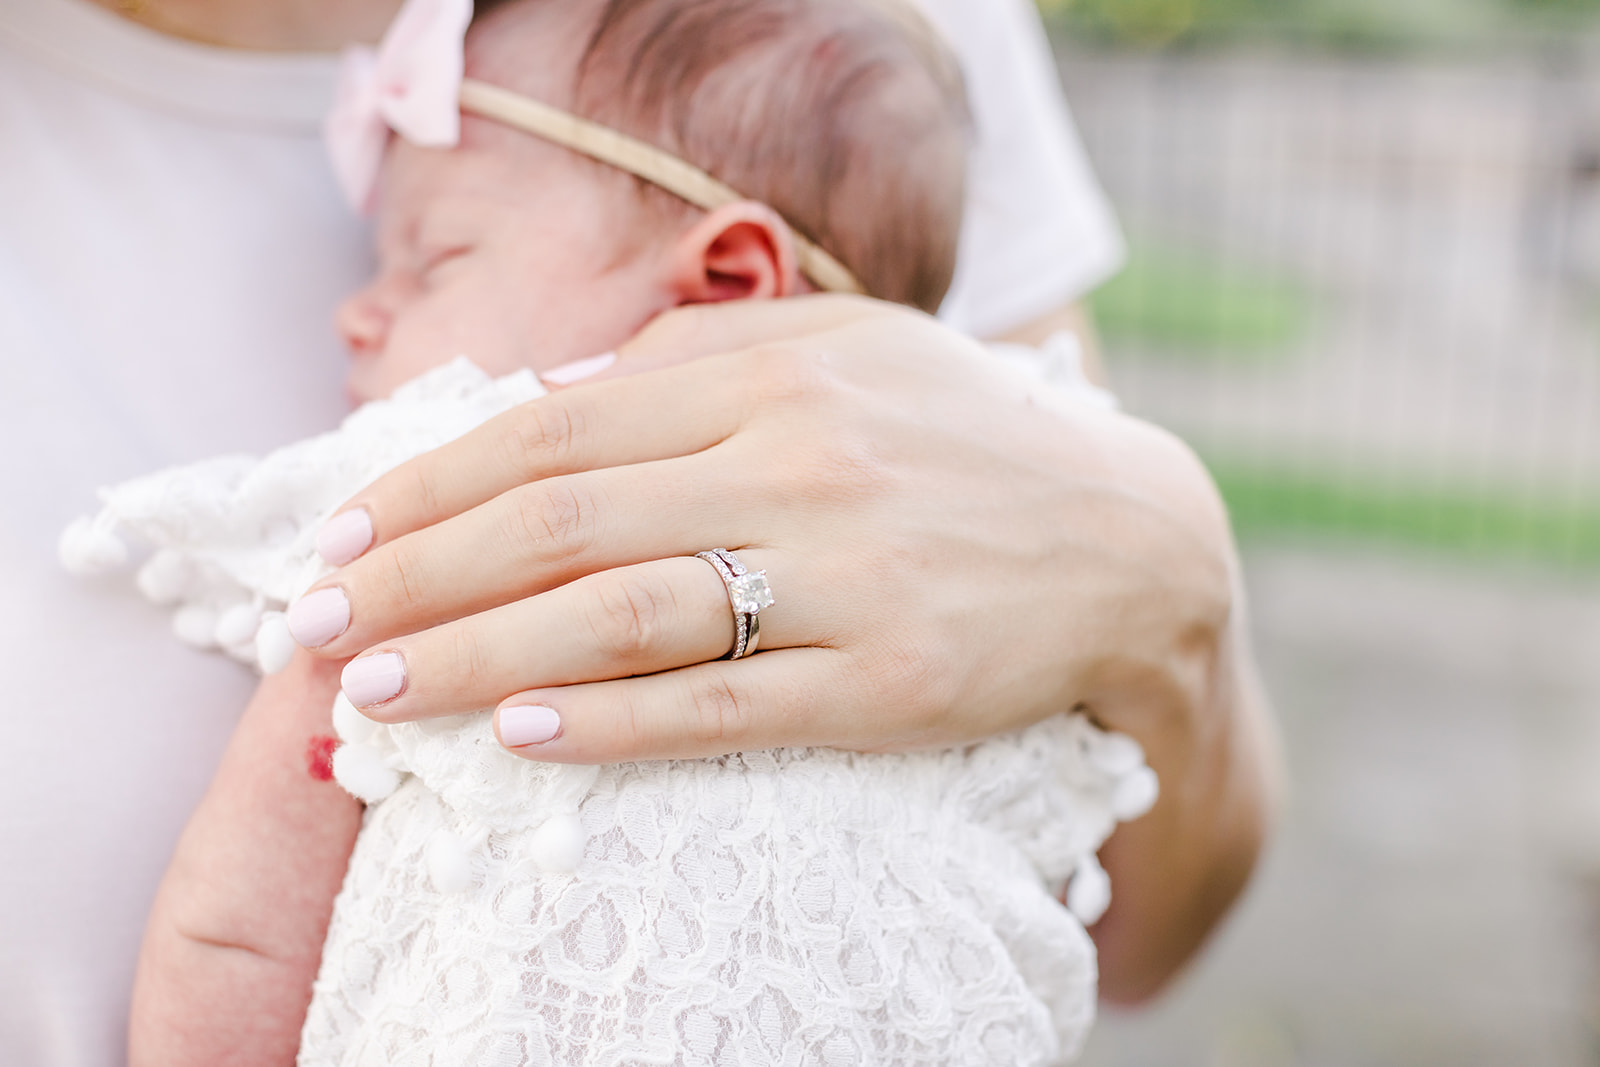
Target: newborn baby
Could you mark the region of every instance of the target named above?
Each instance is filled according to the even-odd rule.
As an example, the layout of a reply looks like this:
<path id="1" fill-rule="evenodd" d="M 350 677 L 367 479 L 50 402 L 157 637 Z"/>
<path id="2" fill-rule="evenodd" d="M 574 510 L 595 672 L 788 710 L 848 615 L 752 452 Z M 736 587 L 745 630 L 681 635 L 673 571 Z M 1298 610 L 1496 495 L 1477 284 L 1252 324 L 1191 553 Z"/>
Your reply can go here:
<path id="1" fill-rule="evenodd" d="M 485 715 L 380 727 L 345 705 L 336 711 L 338 778 L 371 804 L 335 909 L 299 1053 L 302 1064 L 1053 1063 L 1073 1055 L 1094 1015 L 1096 962 L 1083 926 L 1104 908 L 1107 886 L 1094 854 L 1119 820 L 1138 816 L 1155 797 L 1138 745 L 1069 714 L 960 751 L 876 756 L 809 749 L 585 768 L 525 762 L 499 748 Z M 686 302 L 787 296 L 819 287 L 850 287 L 931 311 L 952 273 L 962 185 L 965 110 L 949 58 L 904 10 L 853 0 L 515 0 L 487 11 L 466 39 L 467 86 L 484 83 L 581 114 L 675 153 L 748 197 L 700 208 L 649 183 L 468 107 L 454 147 L 389 144 L 377 193 L 380 275 L 340 313 L 352 353 L 351 394 L 368 402 L 340 430 L 257 461 L 234 458 L 157 475 L 109 492 L 101 516 L 69 538 L 68 555 L 115 554 L 111 532 L 132 532 L 162 549 L 140 573 L 146 591 L 181 603 L 180 632 L 275 667 L 285 648 L 279 608 L 321 576 L 313 534 L 336 506 L 381 472 L 542 391 L 531 373 L 617 346 L 660 310 Z M 390 36 L 448 18 L 450 5 L 412 4 Z M 286 907 L 265 885 L 226 885 L 218 889 Z"/>

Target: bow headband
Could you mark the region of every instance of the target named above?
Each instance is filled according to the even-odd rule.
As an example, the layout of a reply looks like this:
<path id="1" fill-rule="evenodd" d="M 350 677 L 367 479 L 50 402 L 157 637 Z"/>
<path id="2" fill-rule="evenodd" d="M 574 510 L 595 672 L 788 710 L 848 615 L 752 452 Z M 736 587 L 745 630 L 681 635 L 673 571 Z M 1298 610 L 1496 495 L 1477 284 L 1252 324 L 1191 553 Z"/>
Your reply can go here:
<path id="1" fill-rule="evenodd" d="M 639 177 L 707 211 L 746 198 L 701 169 L 653 145 L 514 92 L 464 76 L 463 41 L 472 15 L 472 0 L 407 0 L 376 49 L 358 45 L 345 50 L 335 101 L 324 125 L 325 139 L 339 184 L 354 208 L 368 210 L 390 129 L 419 147 L 450 147 L 459 143 L 461 111 L 492 120 L 555 143 Z M 865 290 L 843 263 L 790 227 L 801 271 L 823 290 L 860 293 Z"/>

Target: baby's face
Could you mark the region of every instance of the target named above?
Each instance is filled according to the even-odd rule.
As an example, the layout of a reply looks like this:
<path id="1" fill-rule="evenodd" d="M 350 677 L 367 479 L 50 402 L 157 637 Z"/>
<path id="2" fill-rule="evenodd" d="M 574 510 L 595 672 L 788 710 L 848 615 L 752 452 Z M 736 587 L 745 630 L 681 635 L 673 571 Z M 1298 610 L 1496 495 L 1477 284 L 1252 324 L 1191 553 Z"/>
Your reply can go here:
<path id="1" fill-rule="evenodd" d="M 630 242 L 622 229 L 636 217 L 616 183 L 597 182 L 592 172 L 554 146 L 534 143 L 510 151 L 493 139 L 448 150 L 418 148 L 395 137 L 387 155 L 379 194 L 377 278 L 342 304 L 337 321 L 351 353 L 349 392 L 360 402 L 386 396 L 398 385 L 461 354 L 496 376 L 526 367 L 539 371 L 614 348 L 674 300 L 659 282 L 648 242 Z"/>

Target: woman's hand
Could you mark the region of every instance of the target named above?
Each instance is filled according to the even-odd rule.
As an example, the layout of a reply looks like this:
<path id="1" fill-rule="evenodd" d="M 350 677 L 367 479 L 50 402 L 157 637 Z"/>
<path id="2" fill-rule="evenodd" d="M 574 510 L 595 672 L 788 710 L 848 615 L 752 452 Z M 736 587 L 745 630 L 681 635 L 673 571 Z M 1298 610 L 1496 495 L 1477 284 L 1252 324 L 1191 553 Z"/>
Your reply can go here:
<path id="1" fill-rule="evenodd" d="M 1234 560 L 1225 513 L 1203 469 L 1179 442 L 1140 421 L 1071 403 L 1003 370 L 981 348 L 921 315 L 855 298 L 821 297 L 677 309 L 647 327 L 610 371 L 519 408 L 379 479 L 330 524 L 330 556 L 353 559 L 292 609 L 295 633 L 325 656 L 360 655 L 344 673 L 346 693 L 372 717 L 391 722 L 494 708 L 500 740 L 521 756 L 564 763 L 695 756 L 797 744 L 887 750 L 971 741 L 1077 707 L 1141 740 L 1163 786 L 1155 811 L 1116 835 L 1103 857 L 1118 889 L 1098 929 L 1104 994 L 1119 1000 L 1147 996 L 1188 957 L 1242 887 L 1264 835 L 1275 762 L 1234 604 Z M 759 653 L 722 662 L 735 637 L 729 598 L 716 571 L 693 553 L 723 546 L 769 577 L 776 602 L 762 612 Z"/>
<path id="2" fill-rule="evenodd" d="M 1040 406 L 1024 381 L 1004 377 L 978 347 L 922 316 L 859 300 L 823 299 L 685 309 L 666 316 L 633 344 L 621 364 L 691 362 L 571 388 L 526 405 L 383 478 L 351 503 L 369 515 L 378 543 L 323 584 L 311 603 L 334 602 L 333 625 L 349 624 L 317 650 L 332 657 L 364 653 L 345 674 L 348 694 L 376 719 L 400 721 L 499 706 L 501 739 L 533 759 L 579 762 L 718 754 L 736 749 L 811 744 L 887 750 L 972 740 L 1078 705 L 1100 706 L 1138 662 L 1169 657 L 1177 644 L 1218 634 L 1228 609 L 1227 534 L 1219 507 L 1181 449 L 1161 433 L 1121 416 Z M 730 547 L 752 569 L 766 569 L 777 603 L 761 613 L 761 653 L 739 661 L 718 661 L 733 645 L 733 617 L 721 579 L 695 551 Z M 530 744 L 524 719 L 555 733 Z"/>

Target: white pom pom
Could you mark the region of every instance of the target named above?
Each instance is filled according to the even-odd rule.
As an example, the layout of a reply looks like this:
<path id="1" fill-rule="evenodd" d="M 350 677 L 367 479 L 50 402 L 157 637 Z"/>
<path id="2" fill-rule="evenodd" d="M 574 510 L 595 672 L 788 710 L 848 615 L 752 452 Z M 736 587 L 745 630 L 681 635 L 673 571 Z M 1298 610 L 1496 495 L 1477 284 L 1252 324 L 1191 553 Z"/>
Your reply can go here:
<path id="1" fill-rule="evenodd" d="M 267 612 L 262 615 L 255 639 L 257 660 L 262 671 L 266 674 L 273 674 L 285 668 L 290 661 L 297 646 L 288 628 L 285 615 L 281 612 Z"/>
<path id="2" fill-rule="evenodd" d="M 299 532 L 298 524 L 291 517 L 275 517 L 264 522 L 262 526 L 262 539 L 268 547 L 282 548 L 292 544 Z"/>
<path id="3" fill-rule="evenodd" d="M 222 612 L 218 618 L 215 631 L 217 642 L 225 646 L 236 646 L 253 642 L 262 618 L 262 613 L 256 605 L 247 602 L 233 605 Z"/>
<path id="4" fill-rule="evenodd" d="M 377 803 L 392 794 L 399 787 L 400 775 L 398 771 L 386 765 L 383 757 L 375 748 L 357 744 L 343 744 L 333 751 L 332 763 L 334 778 L 348 793 L 368 804 Z"/>
<path id="5" fill-rule="evenodd" d="M 113 530 L 97 524 L 89 517 L 81 517 L 72 521 L 62 533 L 58 541 L 58 557 L 61 564 L 69 573 L 79 577 L 87 577 L 108 573 L 124 565 L 128 558 L 128 548 Z"/>
<path id="6" fill-rule="evenodd" d="M 184 643 L 196 648 L 204 649 L 216 647 L 216 612 L 209 606 L 202 604 L 189 604 L 176 611 L 173 616 L 172 626 L 175 636 Z"/>
<path id="7" fill-rule="evenodd" d="M 1100 919 L 1108 908 L 1111 897 L 1110 878 L 1092 855 L 1082 861 L 1075 870 L 1067 889 L 1066 902 L 1068 909 L 1086 926 L 1092 925 Z"/>
<path id="8" fill-rule="evenodd" d="M 425 857 L 434 889 L 441 893 L 460 893 L 471 887 L 473 883 L 471 857 L 467 842 L 448 830 L 440 828 L 429 837 L 425 847 Z"/>
<path id="9" fill-rule="evenodd" d="M 340 740 L 348 744 L 362 744 L 369 740 L 380 725 L 358 711 L 342 691 L 336 696 L 332 710 L 332 723 L 335 733 Z"/>
<path id="10" fill-rule="evenodd" d="M 535 830 L 529 841 L 529 853 L 536 865 L 546 872 L 567 873 L 576 870 L 583 856 L 586 844 L 586 836 L 578 816 L 570 814 L 551 816 Z"/>
<path id="11" fill-rule="evenodd" d="M 1145 756 L 1141 745 L 1134 739 L 1124 734 L 1110 733 L 1102 736 L 1090 755 L 1093 762 L 1100 770 L 1113 777 L 1126 775 L 1144 764 Z"/>
<path id="12" fill-rule="evenodd" d="M 195 575 L 191 562 L 175 550 L 163 550 L 154 554 L 140 569 L 136 578 L 136 584 L 141 593 L 153 603 L 163 606 L 174 604 L 183 599 L 191 588 Z"/>
<path id="13" fill-rule="evenodd" d="M 1120 821 L 1130 821 L 1147 813 L 1155 803 L 1159 794 L 1159 782 L 1154 772 L 1148 767 L 1141 766 L 1117 780 L 1113 790 L 1111 805 L 1113 814 Z"/>

